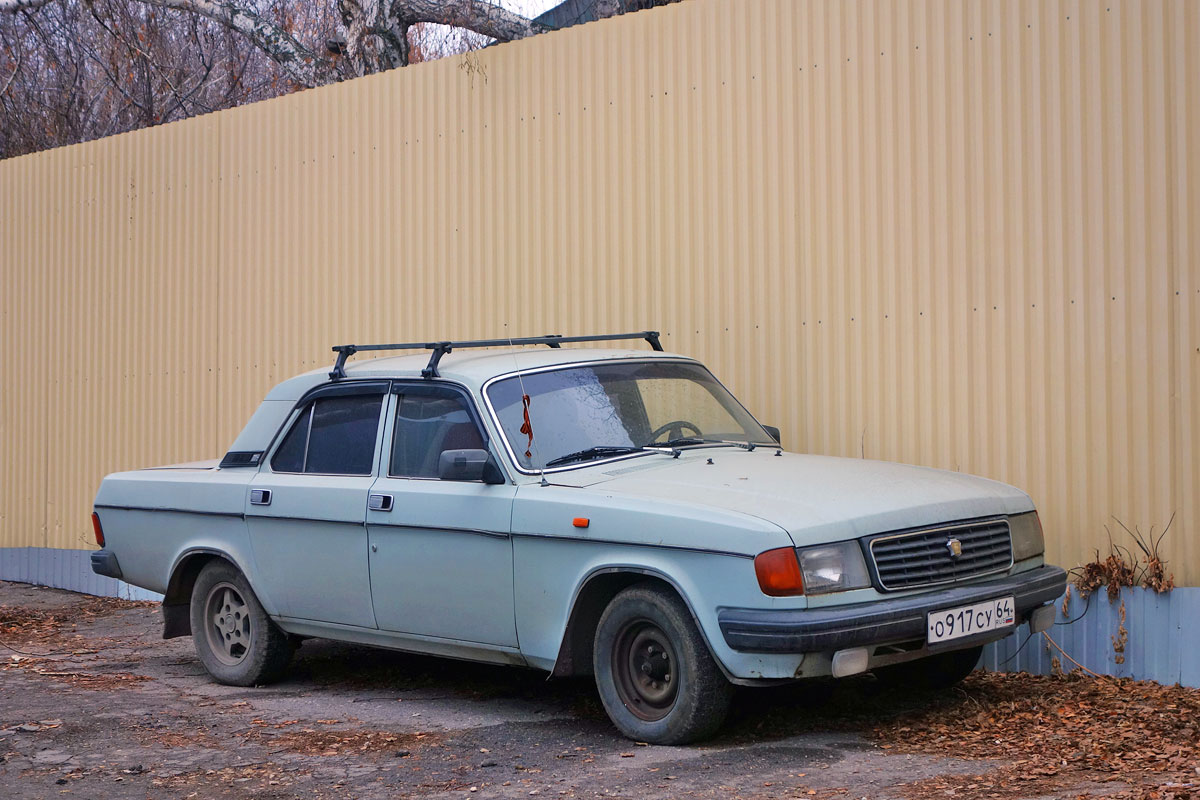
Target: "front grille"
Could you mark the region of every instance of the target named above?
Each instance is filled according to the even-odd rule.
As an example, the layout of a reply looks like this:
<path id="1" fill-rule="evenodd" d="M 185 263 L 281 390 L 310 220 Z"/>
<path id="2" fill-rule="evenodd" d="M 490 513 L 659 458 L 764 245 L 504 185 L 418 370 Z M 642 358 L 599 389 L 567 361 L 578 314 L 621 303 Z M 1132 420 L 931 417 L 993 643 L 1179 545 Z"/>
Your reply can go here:
<path id="1" fill-rule="evenodd" d="M 949 583 L 1004 570 L 1012 565 L 1012 545 L 1007 519 L 995 519 L 877 537 L 868 542 L 881 589 L 891 590 Z M 961 545 L 961 555 L 953 557 L 950 540 L 957 540 Z"/>

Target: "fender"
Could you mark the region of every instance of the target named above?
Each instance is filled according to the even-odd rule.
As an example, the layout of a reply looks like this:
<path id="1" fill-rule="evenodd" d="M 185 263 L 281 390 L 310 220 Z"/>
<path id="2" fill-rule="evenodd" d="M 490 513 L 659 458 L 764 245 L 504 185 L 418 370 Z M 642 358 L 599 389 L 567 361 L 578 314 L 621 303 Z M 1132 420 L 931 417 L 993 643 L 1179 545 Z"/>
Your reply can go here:
<path id="1" fill-rule="evenodd" d="M 651 577 L 666 583 L 684 603 L 713 660 L 730 681 L 736 683 L 748 683 L 731 675 L 717 656 L 707 635 L 697 616 L 691 600 L 671 576 L 656 568 L 633 564 L 613 564 L 593 569 L 579 582 L 572 595 L 567 623 L 562 635 L 559 651 L 549 677 L 591 674 L 592 641 L 600 615 L 616 593 L 637 582 L 639 577 Z M 584 598 L 584 605 L 580 605 L 581 598 L 593 583 L 605 575 L 629 576 L 628 580 L 614 582 L 613 587 L 605 587 L 598 596 Z"/>
<path id="2" fill-rule="evenodd" d="M 257 597 L 261 597 L 251 581 L 247 569 L 226 551 L 211 547 L 197 546 L 186 549 L 177 556 L 170 569 L 166 592 L 162 602 L 163 624 L 163 639 L 191 635 L 190 606 L 192 589 L 199 569 L 191 570 L 186 568 L 187 563 L 198 556 L 209 556 L 225 560 L 238 569 L 248 582 Z"/>

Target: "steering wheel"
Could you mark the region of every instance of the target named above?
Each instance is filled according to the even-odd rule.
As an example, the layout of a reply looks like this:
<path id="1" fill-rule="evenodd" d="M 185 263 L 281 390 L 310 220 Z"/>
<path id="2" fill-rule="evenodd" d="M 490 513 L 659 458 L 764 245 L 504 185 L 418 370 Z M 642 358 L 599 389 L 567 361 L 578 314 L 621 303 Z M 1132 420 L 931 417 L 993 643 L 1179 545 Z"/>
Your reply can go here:
<path id="1" fill-rule="evenodd" d="M 668 441 L 684 437 L 684 430 L 689 429 L 697 436 L 702 436 L 703 434 L 700 428 L 692 422 L 685 420 L 674 420 L 658 427 L 652 433 L 648 442 L 653 443 L 659 439 L 664 433 L 671 433 L 668 437 Z"/>

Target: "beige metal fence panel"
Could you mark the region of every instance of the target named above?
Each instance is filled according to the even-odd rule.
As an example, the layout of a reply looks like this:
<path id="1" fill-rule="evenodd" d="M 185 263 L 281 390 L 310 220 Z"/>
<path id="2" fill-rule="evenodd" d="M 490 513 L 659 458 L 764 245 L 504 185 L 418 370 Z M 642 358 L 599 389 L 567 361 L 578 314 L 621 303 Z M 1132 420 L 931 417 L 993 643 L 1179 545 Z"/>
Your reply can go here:
<path id="1" fill-rule="evenodd" d="M 668 348 L 703 357 L 793 449 L 851 457 L 884 458 L 979 473 L 1027 488 L 1042 510 L 1055 560 L 1071 566 L 1108 544 L 1103 526 L 1177 523 L 1165 550 L 1179 579 L 1200 581 L 1200 255 L 1200 6 L 1190 2 L 881 0 L 815 2 L 694 0 L 92 144 L 0 162 L 0 304 L 10 366 L 0 407 L 0 544 L 84 547 L 90 498 L 101 475 L 112 470 L 220 455 L 270 385 L 300 370 L 328 366 L 332 343 L 662 328 Z"/>

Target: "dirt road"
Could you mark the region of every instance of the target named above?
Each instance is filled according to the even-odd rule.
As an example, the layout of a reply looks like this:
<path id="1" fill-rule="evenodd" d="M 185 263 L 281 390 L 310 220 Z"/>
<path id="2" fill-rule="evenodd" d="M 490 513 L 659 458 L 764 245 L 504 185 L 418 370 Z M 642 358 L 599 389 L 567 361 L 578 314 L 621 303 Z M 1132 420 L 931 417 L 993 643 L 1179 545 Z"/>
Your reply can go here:
<path id="1" fill-rule="evenodd" d="M 1052 719 L 1051 706 L 1076 701 L 1074 715 L 1113 716 L 1087 697 L 1099 681 L 979 675 L 943 697 L 887 695 L 871 679 L 741 692 L 733 719 L 719 738 L 696 748 L 641 746 L 614 733 L 587 680 L 548 682 L 541 673 L 428 658 L 320 641 L 305 642 L 285 683 L 244 690 L 211 683 L 194 655 L 190 639 L 161 640 L 159 611 L 151 604 L 136 604 L 0 582 L 0 796 L 7 798 L 391 798 L 400 797 L 849 798 L 1150 796 L 1165 786 L 1182 798 L 1195 791 L 1195 732 L 1186 723 L 1200 707 L 1197 693 L 1126 682 L 1158 707 L 1161 692 L 1182 692 L 1161 719 L 1164 743 L 1193 736 L 1189 750 L 1167 752 L 1162 766 L 1144 774 L 1120 761 L 1127 753 L 1073 741 L 1086 733 L 1087 720 Z M 1040 735 L 1021 743 L 1023 714 Z M 1137 747 L 1151 740 L 1142 711 L 1141 732 Z"/>

